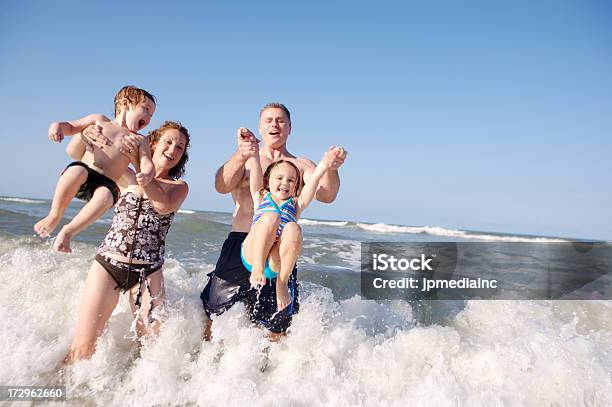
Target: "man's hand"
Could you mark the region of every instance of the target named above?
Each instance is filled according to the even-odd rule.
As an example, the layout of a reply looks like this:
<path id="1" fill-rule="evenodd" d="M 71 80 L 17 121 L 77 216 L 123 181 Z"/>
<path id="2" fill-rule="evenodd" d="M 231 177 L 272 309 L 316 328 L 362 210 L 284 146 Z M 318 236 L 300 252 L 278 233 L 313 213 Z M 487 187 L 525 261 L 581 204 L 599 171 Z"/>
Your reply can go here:
<path id="1" fill-rule="evenodd" d="M 48 132 L 48 136 L 49 140 L 56 142 L 60 142 L 64 139 L 64 135 L 63 131 L 59 122 L 53 122 L 49 127 Z"/>
<path id="2" fill-rule="evenodd" d="M 85 128 L 81 133 L 82 140 L 91 148 L 96 147 L 103 149 L 104 146 L 109 144 L 108 138 L 103 135 L 102 131 L 102 127 L 97 121 L 96 123 Z"/>
<path id="3" fill-rule="evenodd" d="M 252 132 L 248 129 L 244 127 L 240 127 L 237 131 L 237 139 L 238 149 L 240 153 L 242 158 L 247 159 L 251 157 L 256 156 L 259 150 L 259 146 L 258 145 L 259 141 Z"/>
<path id="4" fill-rule="evenodd" d="M 338 170 L 343 164 L 347 156 L 347 151 L 341 147 L 331 146 L 325 153 L 322 160 L 326 163 L 329 170 Z"/>

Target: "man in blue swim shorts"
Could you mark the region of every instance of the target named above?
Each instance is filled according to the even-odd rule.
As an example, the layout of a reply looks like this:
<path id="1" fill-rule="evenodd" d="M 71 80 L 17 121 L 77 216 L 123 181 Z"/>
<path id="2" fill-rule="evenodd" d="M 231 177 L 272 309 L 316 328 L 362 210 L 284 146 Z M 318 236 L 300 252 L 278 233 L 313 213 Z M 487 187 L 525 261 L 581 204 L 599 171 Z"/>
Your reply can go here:
<path id="1" fill-rule="evenodd" d="M 306 182 L 317 165 L 307 158 L 293 156 L 286 148 L 287 139 L 291 131 L 290 111 L 281 103 L 269 103 L 261 109 L 258 130 L 264 142 L 259 148 L 259 140 L 249 131 L 245 129 L 239 130 L 237 136 L 238 148 L 229 160 L 220 167 L 215 176 L 215 189 L 222 194 L 231 193 L 235 206 L 232 223 L 232 229 L 223 245 L 215 270 L 209 274 L 210 279 L 201 294 L 205 312 L 208 316 L 219 315 L 240 301 L 245 303 L 253 322 L 268 329 L 272 340 L 278 340 L 289 328 L 293 316 L 299 309 L 297 277 L 297 268 L 294 269 L 289 280 L 289 289 L 292 294 L 292 303 L 281 311 L 277 312 L 275 281 L 268 281 L 262 288 L 260 292 L 250 287 L 249 278 L 250 274 L 242 262 L 240 251 L 242 243 L 250 230 L 253 214 L 253 202 L 249 186 L 249 174 L 245 166 L 248 159 L 259 151 L 260 162 L 263 172 L 272 162 L 282 159 L 291 161 L 298 167 Z M 339 153 L 333 146 L 324 154 L 330 163 L 329 168 L 321 180 L 315 198 L 322 203 L 330 203 L 335 200 L 340 186 L 338 170 L 346 158 L 346 152 Z M 205 338 L 211 338 L 211 321 L 206 325 Z M 297 238 L 302 239 L 301 232 Z"/>

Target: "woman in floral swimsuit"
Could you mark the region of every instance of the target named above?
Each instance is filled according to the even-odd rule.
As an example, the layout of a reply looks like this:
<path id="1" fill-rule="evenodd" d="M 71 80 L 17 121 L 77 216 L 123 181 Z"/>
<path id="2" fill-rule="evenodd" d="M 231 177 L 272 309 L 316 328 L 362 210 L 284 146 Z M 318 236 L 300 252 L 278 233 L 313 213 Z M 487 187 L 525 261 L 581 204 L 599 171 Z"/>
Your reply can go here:
<path id="1" fill-rule="evenodd" d="M 74 339 L 64 363 L 68 364 L 80 359 L 92 357 L 97 341 L 119 300 L 119 290 L 130 291 L 130 304 L 137 320 L 137 331 L 139 335 L 159 333 L 159 320 L 152 314 L 153 309 L 162 309 L 164 298 L 162 267 L 164 261 L 165 239 L 174 215 L 188 194 L 188 184 L 179 179 L 184 173 L 190 137 L 187 129 L 177 122 L 167 121 L 148 135 L 156 174 L 154 180 L 142 188 L 133 171 L 128 170 L 120 180 L 121 195 L 115 207 L 115 213 L 110 230 L 98 250 L 95 260 L 90 268 L 81 302 Z M 83 133 L 83 142 L 101 141 L 103 137 L 98 128 L 92 126 Z M 138 162 L 135 149 L 125 148 L 134 155 L 132 162 Z M 83 153 L 79 151 L 69 151 L 73 157 Z M 129 138 L 123 144 L 131 146 Z M 85 150 L 84 143 L 79 149 Z"/>

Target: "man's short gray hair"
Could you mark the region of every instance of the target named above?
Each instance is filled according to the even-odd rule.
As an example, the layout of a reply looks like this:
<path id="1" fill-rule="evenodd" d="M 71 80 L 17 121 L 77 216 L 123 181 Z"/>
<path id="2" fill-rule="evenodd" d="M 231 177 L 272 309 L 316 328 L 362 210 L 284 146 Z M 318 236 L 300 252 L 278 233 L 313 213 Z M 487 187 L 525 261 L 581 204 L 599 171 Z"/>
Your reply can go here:
<path id="1" fill-rule="evenodd" d="M 286 106 L 280 103 L 274 102 L 270 102 L 265 105 L 260 111 L 260 117 L 266 109 L 273 108 L 277 108 L 283 110 L 287 116 L 287 117 L 290 123 L 291 121 L 291 116 L 289 111 Z"/>

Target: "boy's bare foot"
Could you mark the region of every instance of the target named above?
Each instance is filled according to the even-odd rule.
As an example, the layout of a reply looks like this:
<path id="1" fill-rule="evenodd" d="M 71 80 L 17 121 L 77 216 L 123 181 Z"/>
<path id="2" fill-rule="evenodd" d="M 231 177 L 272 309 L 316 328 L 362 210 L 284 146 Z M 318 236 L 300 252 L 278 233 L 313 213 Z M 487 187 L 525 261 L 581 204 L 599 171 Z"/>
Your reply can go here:
<path id="1" fill-rule="evenodd" d="M 277 310 L 280 311 L 287 307 L 291 303 L 291 299 L 287 283 L 283 283 L 280 278 L 276 278 L 276 288 L 277 306 Z"/>
<path id="2" fill-rule="evenodd" d="M 263 270 L 259 270 L 254 267 L 253 266 L 251 274 L 250 279 L 249 279 L 252 286 L 264 286 L 266 282 L 266 279 L 265 279 Z"/>
<path id="3" fill-rule="evenodd" d="M 64 226 L 58 234 L 54 241 L 53 248 L 57 251 L 67 253 L 71 253 L 72 251 L 70 247 L 70 243 L 72 238 L 72 233 Z"/>
<path id="4" fill-rule="evenodd" d="M 61 218 L 55 215 L 49 214 L 49 215 L 36 223 L 33 228 L 36 233 L 42 238 L 48 237 L 55 228 L 59 222 Z"/>

